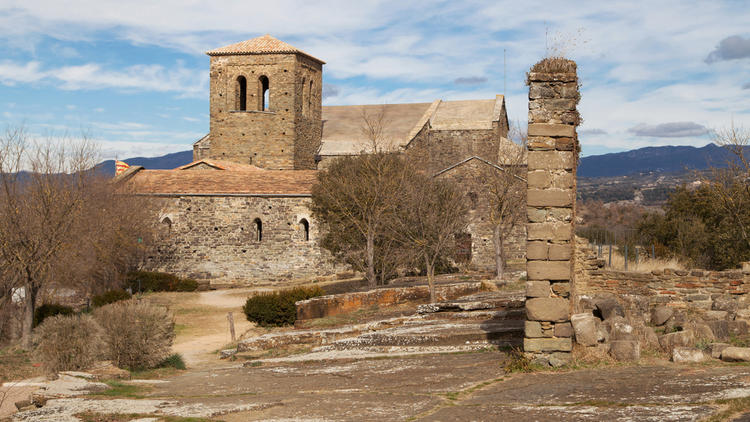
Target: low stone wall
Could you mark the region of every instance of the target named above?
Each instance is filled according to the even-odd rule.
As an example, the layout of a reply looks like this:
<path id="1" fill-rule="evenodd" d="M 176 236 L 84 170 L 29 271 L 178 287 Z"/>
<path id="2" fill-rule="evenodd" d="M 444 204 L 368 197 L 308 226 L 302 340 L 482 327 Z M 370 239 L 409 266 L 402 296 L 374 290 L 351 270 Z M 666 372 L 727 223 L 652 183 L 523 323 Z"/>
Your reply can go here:
<path id="1" fill-rule="evenodd" d="M 429 301 L 429 289 L 427 285 L 421 286 L 394 288 L 383 288 L 362 292 L 358 292 L 335 295 L 330 295 L 318 297 L 296 303 L 297 315 L 297 320 L 305 320 L 352 312 L 371 306 L 389 306 L 411 302 L 423 303 Z M 438 301 L 450 300 L 478 292 L 482 289 L 483 282 L 468 282 L 454 284 L 440 285 L 436 286 L 436 295 Z"/>
<path id="2" fill-rule="evenodd" d="M 622 298 L 637 296 L 647 297 L 649 308 L 663 305 L 678 309 L 702 310 L 706 311 L 729 306 L 724 302 L 738 302 L 738 306 L 733 308 L 743 308 L 750 303 L 750 264 L 746 263 L 743 269 L 721 271 L 695 270 L 678 270 L 666 269 L 643 273 L 621 271 L 604 268 L 604 261 L 597 259 L 593 251 L 578 243 L 578 260 L 582 276 L 577 277 L 577 287 L 579 296 L 589 296 L 602 293 L 611 293 Z M 714 304 L 718 300 L 720 304 Z"/>

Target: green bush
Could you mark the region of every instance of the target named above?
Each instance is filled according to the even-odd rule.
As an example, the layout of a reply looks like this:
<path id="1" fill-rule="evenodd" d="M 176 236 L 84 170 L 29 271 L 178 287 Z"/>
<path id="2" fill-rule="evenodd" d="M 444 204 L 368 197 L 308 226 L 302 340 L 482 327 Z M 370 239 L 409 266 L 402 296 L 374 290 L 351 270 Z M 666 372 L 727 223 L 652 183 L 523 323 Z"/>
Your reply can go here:
<path id="1" fill-rule="evenodd" d="M 117 302 L 94 310 L 94 316 L 105 332 L 104 339 L 107 345 L 107 356 L 116 366 L 133 370 L 140 369 L 146 369 L 156 367 L 170 355 L 172 343 L 175 338 L 173 317 L 166 308 L 152 305 L 148 303 L 131 300 Z"/>
<path id="2" fill-rule="evenodd" d="M 35 353 L 49 374 L 67 370 L 81 370 L 91 366 L 100 356 L 103 349 L 103 331 L 91 315 L 84 314 L 78 315 L 66 315 L 58 314 L 47 318 L 35 331 Z"/>
<path id="3" fill-rule="evenodd" d="M 71 307 L 55 303 L 53 304 L 46 304 L 42 305 L 35 310 L 34 315 L 33 326 L 35 327 L 40 325 L 46 318 L 57 315 L 70 315 L 74 313 L 74 311 Z"/>
<path id="4" fill-rule="evenodd" d="M 119 290 L 111 290 L 104 293 L 100 295 L 93 296 L 91 301 L 92 307 L 96 308 L 123 300 L 127 300 L 131 299 L 132 295 L 126 291 L 121 289 Z"/>
<path id="5" fill-rule="evenodd" d="M 181 354 L 177 353 L 174 353 L 159 363 L 158 367 L 163 368 L 171 367 L 180 370 L 186 370 L 186 365 L 183 358 Z"/>
<path id="6" fill-rule="evenodd" d="M 178 292 L 195 291 L 198 287 L 198 282 L 191 279 L 182 279 L 175 275 L 167 273 L 140 271 L 135 271 L 127 274 L 127 283 L 133 292 L 140 292 L 151 291 L 155 292 L 160 291 L 180 291 Z"/>
<path id="7" fill-rule="evenodd" d="M 313 286 L 311 287 L 298 287 L 276 292 L 264 293 L 248 298 L 243 308 L 248 320 L 256 323 L 261 326 L 276 326 L 289 325 L 294 323 L 296 319 L 296 311 L 295 302 L 326 294 L 319 286 Z"/>

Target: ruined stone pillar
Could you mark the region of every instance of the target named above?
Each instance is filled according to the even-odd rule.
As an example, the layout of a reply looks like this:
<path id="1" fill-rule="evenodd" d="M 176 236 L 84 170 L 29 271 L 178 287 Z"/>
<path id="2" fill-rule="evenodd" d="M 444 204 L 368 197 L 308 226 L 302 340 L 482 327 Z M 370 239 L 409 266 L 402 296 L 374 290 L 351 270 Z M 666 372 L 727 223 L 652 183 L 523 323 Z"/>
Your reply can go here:
<path id="1" fill-rule="evenodd" d="M 579 97 L 576 63 L 565 59 L 552 58 L 543 60 L 532 67 L 528 75 L 529 95 L 527 201 L 527 261 L 526 306 L 527 318 L 525 327 L 524 350 L 527 356 L 541 363 L 557 366 L 567 363 L 571 358 L 573 332 L 570 321 L 572 293 L 574 289 L 574 217 L 578 147 L 576 128 L 580 120 L 576 108 Z"/>

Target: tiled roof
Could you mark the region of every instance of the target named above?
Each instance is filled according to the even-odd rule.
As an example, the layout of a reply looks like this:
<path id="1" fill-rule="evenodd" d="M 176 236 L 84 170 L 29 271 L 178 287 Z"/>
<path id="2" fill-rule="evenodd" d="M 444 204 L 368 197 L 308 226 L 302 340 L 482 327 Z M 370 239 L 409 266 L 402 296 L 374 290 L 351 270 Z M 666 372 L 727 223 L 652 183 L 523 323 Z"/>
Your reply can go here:
<path id="1" fill-rule="evenodd" d="M 137 193 L 161 195 L 179 194 L 218 195 L 226 194 L 237 195 L 309 195 L 317 179 L 317 170 L 281 170 L 203 171 L 159 170 L 140 170 L 127 181 L 127 187 Z"/>
<path id="2" fill-rule="evenodd" d="M 227 55 L 271 54 L 302 54 L 323 64 L 326 63 L 294 47 L 267 34 L 266 35 L 226 46 L 209 51 L 206 54 L 210 56 Z"/>
<path id="3" fill-rule="evenodd" d="M 177 168 L 174 170 L 188 170 L 193 168 L 202 164 L 212 167 L 218 170 L 243 171 L 266 171 L 263 169 L 253 165 L 236 163 L 230 161 L 211 159 L 200 159 L 202 160 L 195 161 Z"/>

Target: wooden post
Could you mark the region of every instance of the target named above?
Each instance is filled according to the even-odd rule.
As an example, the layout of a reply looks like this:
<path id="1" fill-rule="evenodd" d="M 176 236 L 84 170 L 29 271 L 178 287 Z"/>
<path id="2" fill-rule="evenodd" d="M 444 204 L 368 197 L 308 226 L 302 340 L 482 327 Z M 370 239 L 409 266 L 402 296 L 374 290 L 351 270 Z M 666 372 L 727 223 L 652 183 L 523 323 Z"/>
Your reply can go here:
<path id="1" fill-rule="evenodd" d="M 234 326 L 233 313 L 229 312 L 227 317 L 228 317 L 230 331 L 231 337 L 231 341 L 234 342 L 236 341 L 235 327 Z"/>

